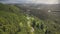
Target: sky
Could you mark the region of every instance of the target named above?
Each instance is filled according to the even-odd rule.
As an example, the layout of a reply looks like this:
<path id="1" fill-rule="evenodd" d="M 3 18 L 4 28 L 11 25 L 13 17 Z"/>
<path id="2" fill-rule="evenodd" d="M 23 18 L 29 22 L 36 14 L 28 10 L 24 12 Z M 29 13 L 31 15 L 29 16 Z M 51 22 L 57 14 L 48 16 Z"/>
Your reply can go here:
<path id="1" fill-rule="evenodd" d="M 0 0 L 0 2 L 5 3 L 38 3 L 49 4 L 58 4 L 58 0 Z"/>

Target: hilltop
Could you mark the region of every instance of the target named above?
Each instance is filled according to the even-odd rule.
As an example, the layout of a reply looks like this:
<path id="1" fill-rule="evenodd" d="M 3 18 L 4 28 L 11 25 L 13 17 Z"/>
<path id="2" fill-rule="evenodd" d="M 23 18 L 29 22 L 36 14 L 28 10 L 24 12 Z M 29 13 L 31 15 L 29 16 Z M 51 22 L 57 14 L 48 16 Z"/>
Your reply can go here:
<path id="1" fill-rule="evenodd" d="M 42 15 L 41 13 L 40 18 L 36 17 L 37 16 L 29 15 L 29 14 L 22 12 L 22 9 L 17 7 L 17 6 L 13 5 L 0 4 L 0 34 L 60 34 L 60 24 L 59 25 L 57 21 L 54 21 L 49 19 L 44 19 L 44 18 L 40 19 Z M 33 12 L 34 13 L 34 12 Z M 44 20 L 43 19 L 44 19 Z"/>

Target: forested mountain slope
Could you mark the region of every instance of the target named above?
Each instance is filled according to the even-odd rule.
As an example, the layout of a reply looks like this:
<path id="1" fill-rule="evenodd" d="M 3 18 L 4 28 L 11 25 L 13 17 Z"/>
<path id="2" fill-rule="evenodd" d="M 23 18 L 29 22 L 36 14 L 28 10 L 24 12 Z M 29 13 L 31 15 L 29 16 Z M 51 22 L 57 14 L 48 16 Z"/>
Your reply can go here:
<path id="1" fill-rule="evenodd" d="M 0 34 L 60 34 L 60 24 L 56 24 L 58 23 L 55 21 L 49 20 L 51 19 L 42 20 L 37 17 L 28 15 L 28 14 L 21 13 L 21 10 L 15 6 L 14 5 L 10 5 L 0 4 Z"/>

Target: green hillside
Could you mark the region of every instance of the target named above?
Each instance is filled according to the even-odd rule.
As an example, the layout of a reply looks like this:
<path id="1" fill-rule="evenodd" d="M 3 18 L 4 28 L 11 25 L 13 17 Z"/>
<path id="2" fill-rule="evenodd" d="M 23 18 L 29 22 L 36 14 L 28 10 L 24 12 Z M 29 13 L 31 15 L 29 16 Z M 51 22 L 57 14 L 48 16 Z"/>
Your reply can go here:
<path id="1" fill-rule="evenodd" d="M 34 16 L 31 16 L 27 14 L 21 13 L 21 10 L 15 6 L 14 5 L 10 5 L 0 4 L 0 34 L 60 34 L 60 24 L 58 24 L 54 21 L 48 19 L 44 20 L 42 20 Z"/>

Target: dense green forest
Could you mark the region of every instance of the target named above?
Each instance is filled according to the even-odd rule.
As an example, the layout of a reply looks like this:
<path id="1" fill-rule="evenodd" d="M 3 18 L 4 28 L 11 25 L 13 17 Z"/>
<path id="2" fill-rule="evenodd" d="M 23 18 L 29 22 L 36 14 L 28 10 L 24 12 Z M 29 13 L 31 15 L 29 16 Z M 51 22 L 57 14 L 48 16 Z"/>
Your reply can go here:
<path id="1" fill-rule="evenodd" d="M 0 34 L 60 34 L 60 24 L 57 24 L 57 21 L 53 21 L 49 19 L 43 20 L 42 20 L 35 16 L 31 16 L 27 14 L 21 12 L 21 9 L 13 5 L 0 4 Z"/>

